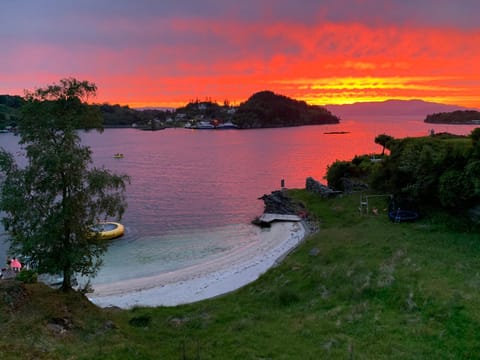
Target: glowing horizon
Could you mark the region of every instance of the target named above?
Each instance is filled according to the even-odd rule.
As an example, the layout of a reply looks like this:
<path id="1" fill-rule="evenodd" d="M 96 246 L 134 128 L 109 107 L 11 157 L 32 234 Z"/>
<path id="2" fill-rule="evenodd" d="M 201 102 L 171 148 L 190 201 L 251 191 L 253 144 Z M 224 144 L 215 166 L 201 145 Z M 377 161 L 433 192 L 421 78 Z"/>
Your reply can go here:
<path id="1" fill-rule="evenodd" d="M 480 12 L 480 2 L 454 6 L 447 0 L 425 0 L 414 5 L 398 0 L 386 3 L 380 0 L 325 0 L 320 2 L 285 0 L 281 2 L 270 0 L 245 0 L 241 2 L 208 0 L 204 2 L 186 0 L 180 3 L 139 1 L 101 1 L 87 0 L 74 5 L 51 0 L 25 0 L 21 2 L 7 2 L 0 29 L 6 51 L 0 59 L 0 93 L 23 96 L 23 91 L 42 87 L 68 77 L 94 82 L 98 87 L 98 95 L 94 102 L 127 105 L 131 107 L 181 107 L 191 101 L 209 99 L 218 103 L 229 102 L 238 106 L 256 92 L 267 90 L 312 104 L 350 104 L 355 102 L 416 99 L 480 109 L 480 25 L 474 15 Z"/>

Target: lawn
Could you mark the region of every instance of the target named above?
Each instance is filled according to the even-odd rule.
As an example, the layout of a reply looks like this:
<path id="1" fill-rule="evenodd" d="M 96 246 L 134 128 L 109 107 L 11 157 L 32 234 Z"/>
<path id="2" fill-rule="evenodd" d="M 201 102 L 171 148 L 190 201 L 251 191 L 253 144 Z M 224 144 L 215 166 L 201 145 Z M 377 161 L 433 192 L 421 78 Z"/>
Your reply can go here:
<path id="1" fill-rule="evenodd" d="M 175 307 L 137 308 L 131 310 L 99 309 L 77 294 L 60 294 L 38 284 L 26 285 L 24 294 L 18 285 L 10 285 L 14 290 L 5 291 L 5 283 L 0 288 L 0 320 L 5 330 L 0 335 L 0 359 L 9 359 L 20 353 L 24 359 L 306 359 L 471 359 L 480 357 L 480 234 L 460 226 L 449 226 L 445 216 L 427 214 L 419 222 L 395 224 L 389 221 L 384 210 L 386 204 L 378 202 L 379 215 L 361 214 L 358 208 L 360 195 L 356 194 L 326 200 L 302 190 L 293 190 L 290 194 L 306 204 L 311 216 L 318 220 L 320 231 L 312 235 L 277 267 L 270 270 L 254 283 L 227 295 L 193 304 Z"/>

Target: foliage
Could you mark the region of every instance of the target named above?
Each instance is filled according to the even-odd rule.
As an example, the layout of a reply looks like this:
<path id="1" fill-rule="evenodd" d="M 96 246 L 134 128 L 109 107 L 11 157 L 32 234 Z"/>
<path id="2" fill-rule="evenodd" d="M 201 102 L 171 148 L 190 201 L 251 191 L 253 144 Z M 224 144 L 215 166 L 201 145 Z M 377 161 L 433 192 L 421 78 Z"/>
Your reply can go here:
<path id="1" fill-rule="evenodd" d="M 22 107 L 25 102 L 25 101 L 22 97 L 18 96 L 4 95 L 0 95 L 0 104 L 3 105 L 16 109 L 18 109 Z"/>
<path id="2" fill-rule="evenodd" d="M 381 157 L 371 165 L 366 156 L 357 156 L 350 161 L 336 161 L 327 168 L 327 178 L 329 186 L 337 190 L 346 190 L 344 185 L 346 177 L 350 181 L 360 179 L 368 183 L 370 188 L 378 192 L 391 194 L 395 195 L 396 200 L 411 204 L 414 208 L 438 206 L 453 211 L 457 214 L 464 214 L 480 204 L 480 148 L 478 140 L 480 133 L 476 128 L 469 137 L 442 133 L 426 137 L 395 139 L 390 136 L 383 134 L 376 137 L 375 142 L 384 146 L 390 150 L 390 155 Z"/>
<path id="3" fill-rule="evenodd" d="M 355 166 L 352 162 L 346 161 L 340 161 L 338 160 L 333 163 L 327 166 L 327 173 L 326 177 L 327 181 L 329 187 L 335 190 L 343 190 L 343 186 L 342 179 L 349 177 L 353 177 Z"/>
<path id="4" fill-rule="evenodd" d="M 326 124 L 339 122 L 339 118 L 333 115 L 326 109 L 322 107 L 313 105 L 309 105 L 305 102 L 292 99 L 285 96 L 275 94 L 270 91 L 262 91 L 251 96 L 246 102 L 241 104 L 234 115 L 233 121 L 241 128 L 259 128 Z"/>
<path id="5" fill-rule="evenodd" d="M 227 120 L 231 120 L 231 115 L 228 113 L 231 108 L 226 101 L 224 105 L 220 105 L 214 102 L 210 101 L 199 101 L 198 99 L 190 102 L 183 107 L 177 108 L 176 113 L 184 116 L 188 119 L 199 119 L 212 120 L 216 119 L 223 122 Z"/>
<path id="6" fill-rule="evenodd" d="M 376 144 L 380 144 L 383 148 L 382 149 L 382 154 L 383 156 L 386 148 L 390 150 L 390 145 L 393 141 L 395 139 L 391 136 L 386 134 L 380 134 L 374 140 Z"/>
<path id="7" fill-rule="evenodd" d="M 460 214 L 480 201 L 479 183 L 478 178 L 480 174 L 480 153 L 475 150 L 474 142 L 467 137 L 452 136 L 448 134 L 438 134 L 432 137 L 410 138 L 395 140 L 391 143 L 391 153 L 375 170 L 371 178 L 371 186 L 378 191 L 393 193 L 398 198 L 406 199 L 419 206 L 439 206 L 453 210 Z"/>
<path id="8" fill-rule="evenodd" d="M 114 174 L 104 168 L 93 168 L 90 149 L 81 145 L 78 130 L 101 129 L 101 117 L 94 107 L 89 106 L 84 102 L 96 92 L 96 85 L 70 78 L 26 94 L 26 103 L 22 108 L 22 116 L 19 121 L 20 144 L 24 147 L 28 163 L 25 168 L 18 167 L 12 155 L 3 150 L 0 151 L 0 169 L 5 174 L 1 185 L 0 210 L 5 212 L 3 223 L 11 238 L 11 251 L 30 257 L 38 266 L 38 271 L 63 275 L 62 289 L 67 290 L 71 288 L 71 276 L 75 273 L 94 275 L 101 263 L 101 256 L 107 247 L 97 237 L 91 236 L 90 226 L 99 220 L 108 217 L 120 218 L 126 205 L 123 193 L 128 176 Z"/>
<path id="9" fill-rule="evenodd" d="M 455 110 L 457 111 L 436 113 L 427 115 L 426 119 L 424 121 L 427 123 L 437 123 L 460 124 L 471 124 L 480 122 L 480 112 L 473 110 Z"/>
<path id="10" fill-rule="evenodd" d="M 356 156 L 350 161 L 340 161 L 338 160 L 327 166 L 327 172 L 326 177 L 329 187 L 335 190 L 344 191 L 350 191 L 355 189 L 347 189 L 345 185 L 348 179 L 348 183 L 352 185 L 364 185 L 369 182 L 369 178 L 377 164 L 372 161 L 370 155 L 365 155 L 361 156 Z"/>
<path id="11" fill-rule="evenodd" d="M 471 133 L 470 136 L 475 147 L 476 146 L 480 143 L 480 126 L 479 128 L 475 128 Z"/>
<path id="12" fill-rule="evenodd" d="M 0 95 L 0 129 L 3 129 L 9 126 L 11 127 L 15 127 L 19 116 L 19 110 L 25 102 L 23 98 L 19 96 Z"/>
<path id="13" fill-rule="evenodd" d="M 21 281 L 21 282 L 30 284 L 38 282 L 37 281 L 38 275 L 36 271 L 32 269 L 22 269 L 22 271 L 16 276 L 16 280 Z"/>
<path id="14" fill-rule="evenodd" d="M 131 126 L 132 124 L 141 122 L 140 112 L 129 108 L 128 106 L 112 105 L 107 104 L 95 105 L 97 107 L 98 107 L 103 117 L 103 124 L 106 126 L 111 126 L 115 125 L 120 126 Z"/>
<path id="15" fill-rule="evenodd" d="M 123 126 L 130 127 L 135 124 L 139 126 L 142 126 L 147 124 L 154 120 L 156 120 L 164 122 L 171 113 L 167 111 L 150 109 L 141 111 L 132 109 L 128 106 L 113 105 L 107 104 L 100 105 L 91 105 L 98 108 L 102 115 L 103 119 L 103 126 Z"/>
<path id="16" fill-rule="evenodd" d="M 134 124 L 143 125 L 155 119 L 159 121 L 163 122 L 169 117 L 174 116 L 170 111 L 166 111 L 154 109 L 138 110 L 132 109 L 128 106 L 122 106 L 117 104 L 113 105 L 105 103 L 103 104 L 93 104 L 88 106 L 93 108 L 92 111 L 100 113 L 102 118 L 102 125 L 108 127 L 130 127 Z M 15 127 L 20 115 L 21 109 L 26 103 L 26 98 L 18 96 L 0 95 L 0 129 L 9 126 Z"/>

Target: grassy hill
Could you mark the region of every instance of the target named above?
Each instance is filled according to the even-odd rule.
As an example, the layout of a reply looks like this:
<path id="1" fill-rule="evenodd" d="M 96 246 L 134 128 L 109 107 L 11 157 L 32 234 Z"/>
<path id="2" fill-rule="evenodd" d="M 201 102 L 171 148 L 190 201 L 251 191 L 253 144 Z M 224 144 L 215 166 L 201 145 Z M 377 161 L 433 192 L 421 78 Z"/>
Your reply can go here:
<path id="1" fill-rule="evenodd" d="M 480 329 L 480 251 L 479 233 L 440 213 L 430 213 L 417 223 L 391 224 L 383 210 L 386 206 L 384 198 L 376 198 L 374 206 L 380 210 L 379 215 L 359 213 L 360 194 L 325 200 L 301 190 L 292 190 L 290 194 L 306 204 L 312 216 L 319 220 L 320 231 L 310 237 L 278 266 L 264 274 L 258 281 L 227 295 L 193 304 L 175 307 L 137 308 L 130 310 L 98 309 L 79 294 L 62 294 L 38 284 L 29 285 L 0 281 L 0 359 L 17 359 L 20 353 L 22 359 L 323 359 L 444 359 L 477 358 L 480 351 L 478 336 Z"/>

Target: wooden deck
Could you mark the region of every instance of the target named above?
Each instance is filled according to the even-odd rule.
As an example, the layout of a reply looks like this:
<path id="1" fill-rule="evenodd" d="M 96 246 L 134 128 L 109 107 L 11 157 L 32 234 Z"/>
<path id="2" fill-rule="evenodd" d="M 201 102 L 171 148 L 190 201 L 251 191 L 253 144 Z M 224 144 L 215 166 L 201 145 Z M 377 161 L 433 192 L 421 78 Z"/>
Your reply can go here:
<path id="1" fill-rule="evenodd" d="M 295 215 L 276 214 L 272 213 L 265 213 L 259 217 L 259 221 L 266 223 L 270 223 L 276 221 L 289 221 L 298 222 L 302 220 L 299 216 Z"/>

